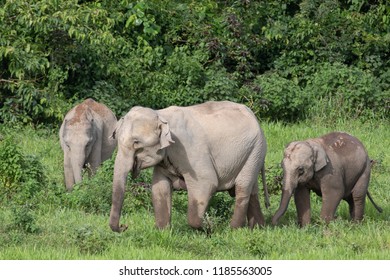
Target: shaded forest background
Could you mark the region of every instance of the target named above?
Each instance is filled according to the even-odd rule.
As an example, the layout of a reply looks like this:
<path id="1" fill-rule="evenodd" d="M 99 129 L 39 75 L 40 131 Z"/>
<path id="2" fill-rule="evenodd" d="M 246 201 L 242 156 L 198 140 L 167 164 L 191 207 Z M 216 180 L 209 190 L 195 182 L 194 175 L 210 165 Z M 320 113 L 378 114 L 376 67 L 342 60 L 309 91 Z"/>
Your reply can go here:
<path id="1" fill-rule="evenodd" d="M 234 1 L 190 0 L 110 1 L 44 0 L 40 1 L 0 0 L 0 123 L 17 122 L 58 125 L 66 112 L 80 100 L 91 97 L 109 106 L 120 117 L 136 104 L 160 109 L 172 105 L 189 105 L 209 100 L 229 100 L 245 103 L 253 109 L 260 118 L 270 120 L 295 121 L 315 116 L 330 117 L 348 116 L 354 118 L 389 119 L 390 99 L 390 7 L 389 1 L 333 0 L 274 0 L 266 1 L 238 0 Z"/>

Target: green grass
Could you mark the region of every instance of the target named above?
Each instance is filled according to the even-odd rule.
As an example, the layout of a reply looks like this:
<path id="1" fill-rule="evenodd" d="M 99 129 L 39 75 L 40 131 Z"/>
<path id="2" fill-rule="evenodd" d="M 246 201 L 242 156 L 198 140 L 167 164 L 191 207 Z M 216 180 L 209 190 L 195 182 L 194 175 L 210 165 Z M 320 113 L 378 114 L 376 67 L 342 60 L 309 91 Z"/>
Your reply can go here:
<path id="1" fill-rule="evenodd" d="M 48 179 L 47 188 L 34 199 L 35 204 L 30 213 L 36 230 L 29 232 L 15 225 L 15 213 L 12 209 L 13 201 L 4 199 L 0 207 L 0 259 L 191 259 L 389 259 L 390 243 L 390 194 L 389 190 L 390 174 L 390 127 L 389 123 L 367 122 L 340 120 L 333 123 L 324 123 L 321 119 L 297 124 L 262 123 L 268 143 L 268 151 L 266 159 L 267 175 L 271 190 L 271 208 L 262 210 L 267 220 L 267 226 L 263 229 L 252 230 L 245 229 L 233 230 L 229 229 L 230 208 L 225 205 L 230 199 L 227 194 L 220 194 L 208 214 L 209 228 L 208 232 L 192 230 L 186 223 L 186 195 L 182 193 L 174 193 L 174 204 L 171 228 L 161 231 L 155 229 L 153 213 L 147 193 L 135 194 L 138 198 L 129 193 L 125 203 L 128 207 L 120 222 L 129 225 L 128 230 L 120 234 L 114 233 L 108 227 L 109 212 L 105 206 L 96 210 L 78 205 L 88 205 L 84 200 L 89 194 L 92 203 L 104 203 L 96 190 L 110 192 L 112 174 L 104 174 L 98 175 L 72 194 L 67 194 L 63 185 L 62 154 L 56 131 L 36 130 L 27 127 L 10 129 L 0 128 L 0 132 L 3 136 L 12 135 L 24 153 L 37 155 L 43 165 Z M 360 138 L 368 150 L 370 157 L 377 160 L 372 172 L 370 191 L 377 203 L 385 210 L 380 215 L 367 199 L 366 214 L 362 223 L 356 224 L 349 221 L 347 204 L 342 202 L 337 212 L 338 218 L 328 225 L 322 223 L 319 217 L 321 199 L 312 194 L 312 224 L 302 229 L 296 226 L 296 214 L 293 200 L 277 227 L 270 226 L 270 220 L 279 205 L 280 192 L 272 181 L 274 176 L 278 175 L 284 147 L 290 141 L 314 137 L 335 130 L 346 131 Z M 150 170 L 142 178 L 147 181 L 150 176 Z M 264 206 L 262 191 L 259 199 Z"/>

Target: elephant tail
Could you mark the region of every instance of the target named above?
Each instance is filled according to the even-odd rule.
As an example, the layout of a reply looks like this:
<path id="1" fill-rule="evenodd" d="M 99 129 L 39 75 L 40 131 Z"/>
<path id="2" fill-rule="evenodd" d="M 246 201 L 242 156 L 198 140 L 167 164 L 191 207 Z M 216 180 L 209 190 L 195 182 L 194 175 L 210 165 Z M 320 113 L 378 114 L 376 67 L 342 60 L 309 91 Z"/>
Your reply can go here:
<path id="1" fill-rule="evenodd" d="M 265 199 L 265 205 L 267 209 L 268 209 L 270 205 L 269 198 L 268 188 L 266 182 L 265 172 L 265 168 L 264 163 L 261 170 L 261 172 L 262 180 L 264 193 Z"/>
<path id="2" fill-rule="evenodd" d="M 374 206 L 380 214 L 381 213 L 383 212 L 383 209 L 376 204 L 370 194 L 368 190 L 367 192 L 367 195 L 369 199 Z"/>

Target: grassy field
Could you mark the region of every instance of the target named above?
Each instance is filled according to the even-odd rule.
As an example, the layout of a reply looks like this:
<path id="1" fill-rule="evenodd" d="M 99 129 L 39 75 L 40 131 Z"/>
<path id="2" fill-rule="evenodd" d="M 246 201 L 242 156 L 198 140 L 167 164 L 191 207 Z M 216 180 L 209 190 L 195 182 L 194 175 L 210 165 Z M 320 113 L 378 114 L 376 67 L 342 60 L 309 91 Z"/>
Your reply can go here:
<path id="1" fill-rule="evenodd" d="M 265 228 L 251 231 L 247 229 L 231 230 L 229 224 L 232 201 L 227 194 L 219 193 L 213 201 L 206 218 L 207 229 L 203 231 L 192 230 L 186 223 L 186 193 L 174 193 L 174 206 L 171 228 L 161 231 L 155 230 L 149 190 L 144 186 L 149 184 L 150 171 L 144 171 L 141 177 L 145 182 L 130 182 L 124 207 L 128 207 L 121 221 L 129 226 L 128 230 L 120 234 L 112 233 L 108 226 L 112 172 L 112 160 L 104 165 L 96 177 L 79 186 L 70 194 L 66 193 L 63 182 L 62 155 L 56 131 L 18 127 L 10 128 L 0 127 L 0 133 L 5 137 L 11 136 L 24 154 L 37 156 L 47 177 L 45 188 L 35 195 L 28 206 L 18 204 L 10 198 L 2 198 L 0 208 L 0 259 L 270 259 L 390 259 L 390 193 L 389 189 L 390 175 L 390 123 L 385 123 L 344 120 L 328 123 L 318 120 L 313 120 L 298 124 L 262 123 L 269 146 L 266 160 L 267 176 L 271 194 L 271 208 L 262 210 L 268 222 Z M 289 141 L 318 136 L 334 130 L 346 131 L 360 138 L 368 150 L 370 157 L 376 161 L 371 178 L 370 191 L 375 200 L 384 210 L 383 214 L 378 213 L 369 201 L 367 201 L 364 221 L 358 225 L 349 221 L 347 204 L 342 202 L 337 212 L 338 218 L 327 226 L 319 220 L 321 200 L 313 194 L 312 199 L 312 224 L 302 229 L 296 226 L 296 217 L 295 206 L 292 199 L 287 212 L 277 227 L 270 226 L 270 220 L 279 205 L 280 195 L 279 184 L 280 164 L 284 147 Z M 260 200 L 263 206 L 264 199 L 261 191 Z"/>

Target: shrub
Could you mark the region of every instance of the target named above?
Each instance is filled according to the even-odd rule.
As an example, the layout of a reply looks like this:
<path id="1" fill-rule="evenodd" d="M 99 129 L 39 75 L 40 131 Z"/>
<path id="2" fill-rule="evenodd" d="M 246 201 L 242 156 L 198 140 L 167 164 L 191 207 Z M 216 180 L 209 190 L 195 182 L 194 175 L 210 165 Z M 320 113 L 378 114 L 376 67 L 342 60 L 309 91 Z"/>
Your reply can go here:
<path id="1" fill-rule="evenodd" d="M 207 69 L 206 74 L 206 82 L 204 87 L 201 92 L 201 96 L 203 97 L 203 101 L 212 100 L 229 100 L 235 102 L 239 102 L 240 100 L 238 83 L 231 73 L 229 74 L 222 65 L 216 64 L 216 65 Z"/>
<path id="2" fill-rule="evenodd" d="M 281 191 L 282 187 L 283 175 L 283 170 L 280 164 L 276 163 L 266 168 L 266 173 L 265 171 L 266 176 L 266 180 L 269 194 L 272 195 L 279 195 Z"/>
<path id="3" fill-rule="evenodd" d="M 32 208 L 32 204 L 27 203 L 23 205 L 14 205 L 12 208 L 13 218 L 13 222 L 11 226 L 11 228 L 15 228 L 27 233 L 35 233 L 39 231 L 39 227 L 36 224 L 35 216 L 34 216 Z"/>
<path id="4" fill-rule="evenodd" d="M 300 87 L 292 81 L 282 77 L 275 73 L 267 73 L 256 78 L 253 84 L 247 85 L 240 90 L 245 99 L 250 100 L 252 109 L 262 118 L 265 118 L 275 120 L 292 121 L 304 117 L 305 109 L 308 102 L 307 97 Z"/>
<path id="5" fill-rule="evenodd" d="M 95 175 L 95 176 L 88 178 L 84 178 L 82 182 L 76 185 L 71 193 L 63 193 L 63 201 L 64 205 L 73 208 L 82 210 L 88 213 L 106 214 L 110 212 L 112 200 L 112 187 L 115 155 L 112 158 L 104 162 Z M 122 209 L 122 214 L 138 211 L 141 207 L 147 210 L 151 210 L 151 194 L 149 186 L 150 178 L 150 172 L 145 169 L 136 180 L 128 179 L 126 187 L 125 196 Z"/>
<path id="6" fill-rule="evenodd" d="M 22 182 L 23 172 L 23 155 L 18 146 L 14 144 L 13 140 L 10 138 L 6 138 L 0 142 L 0 173 L 1 191 L 8 193 L 12 191 L 17 188 L 18 183 Z"/>
<path id="7" fill-rule="evenodd" d="M 228 192 L 218 192 L 212 196 L 209 205 L 208 209 L 204 216 L 203 223 L 203 229 L 209 238 L 214 233 L 216 229 L 222 226 L 226 226 L 226 224 L 230 222 L 233 214 L 235 199 L 228 194 Z"/>
<path id="8" fill-rule="evenodd" d="M 318 111 L 330 115 L 336 113 L 336 117 L 348 115 L 355 118 L 363 116 L 374 115 L 380 117 L 384 117 L 388 109 L 389 96 L 386 97 L 386 92 L 382 91 L 378 80 L 370 73 L 352 66 L 351 67 L 338 63 L 331 64 L 325 63 L 319 67 L 315 74 L 310 77 L 304 90 L 309 97 L 310 95 L 312 110 L 311 114 L 315 116 Z"/>
<path id="9" fill-rule="evenodd" d="M 76 229 L 73 236 L 73 240 L 74 244 L 78 247 L 81 253 L 94 254 L 99 254 L 103 252 L 108 248 L 108 244 L 112 237 L 105 231 L 100 231 L 102 230 L 95 229 L 88 225 L 81 227 Z"/>
<path id="10" fill-rule="evenodd" d="M 25 155 L 20 149 L 11 137 L 7 137 L 0 142 L 0 193 L 5 194 L 6 197 L 20 204 L 23 204 L 35 196 L 39 191 L 43 190 L 46 183 L 46 176 L 42 164 L 36 156 L 32 155 Z"/>

